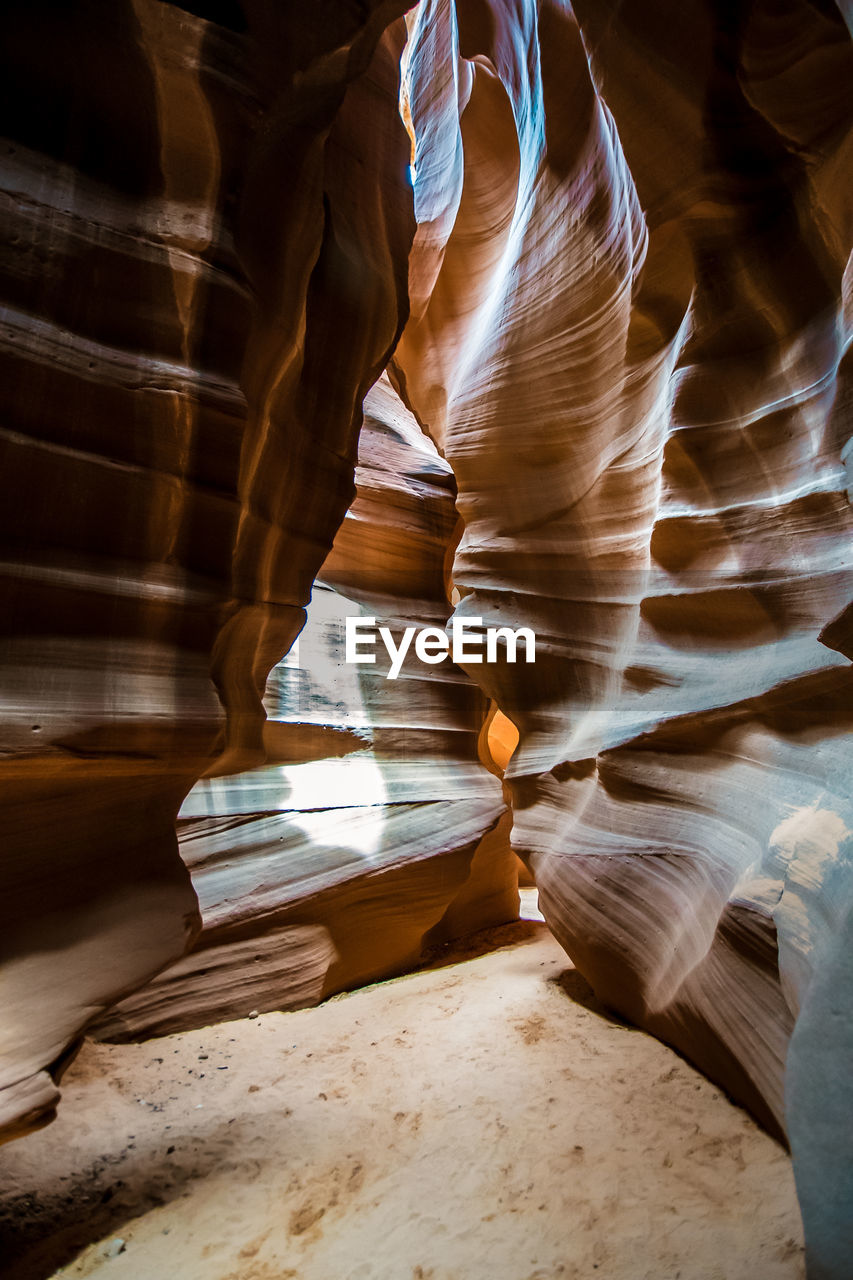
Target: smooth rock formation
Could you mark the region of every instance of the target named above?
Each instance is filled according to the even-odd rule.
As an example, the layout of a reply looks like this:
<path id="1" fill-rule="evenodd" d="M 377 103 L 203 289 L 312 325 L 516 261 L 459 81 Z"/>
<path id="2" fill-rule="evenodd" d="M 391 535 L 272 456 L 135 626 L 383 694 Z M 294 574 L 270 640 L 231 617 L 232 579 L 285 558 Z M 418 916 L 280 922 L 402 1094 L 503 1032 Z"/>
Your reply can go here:
<path id="1" fill-rule="evenodd" d="M 443 625 L 450 611 L 446 573 L 457 538 L 454 477 L 384 378 L 366 397 L 356 473 L 357 494 L 318 576 L 304 629 L 293 649 L 270 675 L 266 691 L 265 765 L 248 772 L 202 779 L 185 800 L 178 823 L 180 847 L 199 899 L 204 928 L 191 954 L 117 1006 L 92 1030 L 99 1038 L 130 1039 L 206 1025 L 214 1018 L 305 1006 L 335 992 L 413 967 L 429 945 L 517 917 L 517 873 L 500 781 L 482 764 L 477 748 L 488 705 L 480 689 L 457 666 L 424 666 L 411 650 L 397 679 L 388 680 L 388 654 L 381 645 L 371 666 L 345 663 L 344 634 L 346 616 L 371 616 L 398 636 L 405 626 Z"/>
<path id="2" fill-rule="evenodd" d="M 58 1096 L 55 1084 L 66 1048 L 99 1012 L 182 954 L 200 925 L 195 895 L 176 846 L 175 816 L 186 793 L 224 745 L 233 767 L 262 759 L 262 693 L 267 673 L 299 633 L 312 583 L 350 500 L 362 397 L 383 368 L 407 314 L 406 263 L 414 228 L 406 166 L 410 144 L 397 110 L 403 3 L 324 4 L 321 23 L 300 6 L 261 3 L 187 6 L 136 0 L 61 8 L 37 1 L 5 13 L 2 68 L 3 200 L 3 593 L 2 864 L 4 1017 L 0 1053 L 0 1132 L 14 1135 L 50 1117 Z"/>
<path id="3" fill-rule="evenodd" d="M 851 912 L 850 671 L 851 527 L 845 463 L 849 424 L 850 76 L 853 45 L 833 6 L 624 5 L 422 2 L 408 63 L 418 227 L 410 270 L 412 315 L 391 365 L 405 398 L 454 466 L 465 530 L 453 568 L 462 613 L 534 628 L 540 638 L 537 666 L 471 669 L 522 735 L 507 774 L 514 812 L 512 843 L 533 869 L 547 921 L 602 999 L 681 1049 L 779 1133 L 789 1132 L 803 1197 L 813 1275 L 841 1276 L 850 1249 L 852 1175 L 837 1141 L 853 1103 L 845 1061 L 853 1010 L 843 993 L 844 953 L 833 936 Z M 820 1166 L 839 1179 L 828 1208 Z"/>
<path id="4" fill-rule="evenodd" d="M 850 804 L 853 628 L 850 501 L 852 42 L 848 11 L 825 0 L 619 4 L 611 0 L 424 0 L 402 21 L 403 4 L 192 3 L 92 2 L 60 12 L 43 2 L 13 8 L 4 31 L 4 420 L 4 866 L 6 1037 L 0 1053 L 0 1127 L 14 1135 L 50 1116 L 63 1058 L 84 1026 L 131 1038 L 257 1007 L 291 1007 L 415 963 L 424 947 L 514 911 L 514 847 L 535 879 L 550 928 L 603 1001 L 681 1050 L 792 1145 L 813 1279 L 844 1280 L 853 1247 L 853 1173 L 841 1136 L 852 1108 L 849 937 L 853 911 Z M 354 611 L 398 627 L 445 622 L 454 601 L 457 615 L 536 631 L 537 663 L 405 668 L 401 681 L 339 663 L 343 617 Z M 371 388 L 354 506 L 353 470 L 364 397 Z"/>

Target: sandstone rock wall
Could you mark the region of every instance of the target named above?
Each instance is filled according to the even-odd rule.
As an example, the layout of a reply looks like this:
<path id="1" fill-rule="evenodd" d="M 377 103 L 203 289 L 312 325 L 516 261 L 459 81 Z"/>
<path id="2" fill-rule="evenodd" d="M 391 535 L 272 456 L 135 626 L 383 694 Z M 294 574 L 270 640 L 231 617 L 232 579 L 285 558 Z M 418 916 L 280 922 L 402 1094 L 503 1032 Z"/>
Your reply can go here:
<path id="1" fill-rule="evenodd" d="M 397 679 L 387 679 L 390 660 L 380 640 L 373 665 L 345 663 L 345 618 L 371 617 L 398 639 L 405 626 L 443 626 L 451 609 L 446 572 L 457 540 L 454 476 L 383 378 L 365 399 L 354 500 L 318 576 L 304 629 L 292 651 L 271 672 L 266 689 L 265 765 L 242 773 L 202 778 L 184 802 L 178 824 L 180 848 L 198 896 L 204 928 L 191 954 L 115 1007 L 92 1031 L 102 1038 L 125 1039 L 205 1025 L 213 1019 L 315 1003 L 326 995 L 415 966 L 429 944 L 517 917 L 517 874 L 500 780 L 483 765 L 477 750 L 488 703 L 480 690 L 457 666 L 424 666 L 410 650 Z"/>
<path id="2" fill-rule="evenodd" d="M 413 312 L 391 365 L 405 398 L 455 468 L 465 529 L 453 570 L 464 614 L 533 627 L 540 638 L 537 665 L 470 670 L 522 731 L 508 774 L 515 847 L 533 869 L 547 921 L 596 990 L 611 1006 L 680 1048 L 793 1145 L 814 1274 L 843 1275 L 853 1182 L 836 1138 L 850 1107 L 844 1063 L 853 1011 L 842 994 L 846 960 L 836 935 L 851 913 L 850 601 L 853 587 L 848 476 L 851 40 L 838 12 L 826 4 L 565 5 L 433 0 L 421 4 L 408 64 L 419 224 L 410 269 Z M 819 1175 L 824 1162 L 839 1178 L 829 1203 Z"/>
<path id="3" fill-rule="evenodd" d="M 12 8 L 4 29 L 3 124 L 3 622 L 4 1041 L 0 1050 L 0 1125 L 14 1134 L 50 1116 L 62 1062 L 79 1031 L 100 1017 L 101 1035 L 136 1035 L 278 1003 L 295 1005 L 414 962 L 425 943 L 503 917 L 513 902 L 504 795 L 488 764 L 486 717 L 498 706 L 521 733 L 506 776 L 514 846 L 536 878 L 548 923 L 601 997 L 687 1054 L 792 1144 L 813 1276 L 841 1279 L 852 1251 L 853 1175 L 840 1137 L 850 1113 L 851 722 L 850 335 L 851 29 L 828 0 L 619 4 L 612 0 L 423 0 L 403 24 L 401 2 L 317 5 L 93 0 L 64 8 L 37 2 Z M 341 618 L 350 608 L 396 624 L 445 619 L 452 598 L 460 615 L 536 630 L 537 663 L 407 671 L 399 683 L 336 666 Z M 353 471 L 363 398 L 386 366 L 395 391 L 436 446 L 424 442 L 384 381 L 371 393 L 354 507 Z M 412 149 L 397 105 L 401 55 Z M 298 656 L 290 650 L 321 566 Z"/>
<path id="4" fill-rule="evenodd" d="M 267 673 L 299 632 L 312 582 L 349 503 L 362 397 L 381 371 L 407 314 L 406 263 L 414 228 L 406 171 L 409 143 L 397 109 L 403 3 L 323 4 L 322 14 L 291 4 L 178 5 L 139 0 L 59 6 L 38 1 L 5 12 L 2 73 L 3 195 L 2 449 L 3 591 L 2 866 L 4 1012 L 0 1053 L 0 1129 L 13 1134 L 49 1117 L 58 1097 L 55 1081 L 68 1046 L 98 1012 L 181 954 L 200 925 L 195 895 L 177 849 L 174 818 L 187 791 L 225 744 L 231 769 L 262 759 L 262 693 Z"/>

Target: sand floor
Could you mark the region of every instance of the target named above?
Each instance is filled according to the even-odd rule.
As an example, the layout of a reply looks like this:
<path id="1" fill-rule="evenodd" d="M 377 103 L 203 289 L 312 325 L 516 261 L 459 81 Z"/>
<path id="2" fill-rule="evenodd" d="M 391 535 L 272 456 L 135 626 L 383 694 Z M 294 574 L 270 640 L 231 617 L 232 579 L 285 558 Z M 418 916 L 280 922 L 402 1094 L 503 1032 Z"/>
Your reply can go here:
<path id="1" fill-rule="evenodd" d="M 666 1047 L 608 1017 L 541 922 L 525 921 L 479 938 L 459 959 L 294 1014 L 273 1014 L 129 1046 L 86 1045 L 64 1080 L 60 1119 L 41 1133 L 0 1149 L 0 1273 L 7 1280 L 94 1276 L 102 1280 L 583 1280 L 787 1280 L 803 1276 L 801 1228 L 789 1159 L 742 1111 Z"/>

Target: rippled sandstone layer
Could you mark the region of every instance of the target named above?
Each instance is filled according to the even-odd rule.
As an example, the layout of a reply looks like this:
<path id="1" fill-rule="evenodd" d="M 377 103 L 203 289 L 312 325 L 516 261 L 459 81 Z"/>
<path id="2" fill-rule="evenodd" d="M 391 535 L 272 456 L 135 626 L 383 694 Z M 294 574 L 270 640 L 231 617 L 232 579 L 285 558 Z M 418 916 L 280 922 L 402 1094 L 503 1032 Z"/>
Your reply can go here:
<path id="1" fill-rule="evenodd" d="M 3 654 L 5 711 L 2 730 L 4 1019 L 0 1066 L 0 1126 L 11 1135 L 49 1117 L 59 1095 L 53 1081 L 67 1047 L 94 1015 L 182 954 L 200 925 L 196 898 L 177 850 L 174 818 L 187 791 L 224 746 L 232 770 L 263 759 L 261 698 L 267 673 L 289 648 L 303 621 L 311 585 L 349 503 L 363 396 L 383 368 L 407 313 L 406 262 L 414 227 L 406 171 L 409 143 L 397 109 L 402 4 L 323 5 L 322 21 L 295 5 L 226 4 L 211 23 L 176 5 L 128 0 L 61 8 L 45 3 L 14 6 L 3 20 L 4 287 L 0 353 L 3 363 Z"/>
<path id="2" fill-rule="evenodd" d="M 332 993 L 412 968 L 428 946 L 516 917 L 518 908 L 516 860 L 508 841 L 509 819 L 499 781 L 479 760 L 479 740 L 488 705 L 481 691 L 457 666 L 426 667 L 410 651 L 396 680 L 388 680 L 388 656 L 380 645 L 374 665 L 345 664 L 343 637 L 346 616 L 372 617 L 398 637 L 406 625 L 442 625 L 449 612 L 446 571 L 457 538 L 454 477 L 384 378 L 366 396 L 356 475 L 357 493 L 317 578 L 305 628 L 290 654 L 272 670 L 266 687 L 265 765 L 246 772 L 202 779 L 186 798 L 178 822 L 180 849 L 199 899 L 204 928 L 191 953 L 107 1014 L 92 1030 L 97 1037 L 123 1040 L 181 1030 L 264 1010 L 303 1007 Z"/>
<path id="3" fill-rule="evenodd" d="M 508 775 L 513 844 L 535 876 L 548 923 L 603 1000 L 682 1050 L 792 1144 L 813 1277 L 841 1277 L 853 1247 L 853 1178 L 841 1134 L 851 1109 L 853 887 L 850 794 L 851 532 L 849 528 L 851 36 L 832 3 L 619 5 L 609 0 L 424 0 L 408 18 L 405 114 L 415 139 L 413 216 L 409 142 L 397 109 L 403 4 L 272 5 L 133 2 L 62 11 L 36 2 L 9 15 L 4 40 L 4 406 L 4 867 L 6 1018 L 0 1120 L 11 1134 L 50 1116 L 62 1057 L 83 1027 L 126 996 L 101 1033 L 132 1036 L 273 1002 L 297 1004 L 413 962 L 424 943 L 505 913 L 512 895 L 502 796 L 476 741 L 491 698 L 521 730 Z M 361 675 L 332 699 L 328 646 L 349 607 L 401 623 L 446 619 L 452 584 L 459 614 L 536 630 L 537 664 L 412 672 L 396 690 Z M 360 497 L 348 518 L 362 400 L 390 360 L 390 381 L 447 462 L 420 442 L 383 382 L 363 434 Z M 299 658 L 287 655 L 324 560 Z M 453 561 L 455 485 L 464 531 Z"/>
<path id="4" fill-rule="evenodd" d="M 848 997 L 851 913 L 850 668 L 851 529 L 844 446 L 849 435 L 850 78 L 853 47 L 840 14 L 830 6 L 649 6 L 470 3 L 430 0 L 420 6 L 408 66 L 419 224 L 410 267 L 411 317 L 391 366 L 405 398 L 454 466 L 465 529 L 453 570 L 465 614 L 534 627 L 539 638 L 537 665 L 471 670 L 522 732 L 507 776 L 514 809 L 512 843 L 534 871 L 545 919 L 606 1002 L 680 1048 L 792 1143 L 815 1275 L 839 1275 L 849 1238 L 853 1176 L 838 1134 L 850 1109 L 847 1071 L 853 1026 Z"/>

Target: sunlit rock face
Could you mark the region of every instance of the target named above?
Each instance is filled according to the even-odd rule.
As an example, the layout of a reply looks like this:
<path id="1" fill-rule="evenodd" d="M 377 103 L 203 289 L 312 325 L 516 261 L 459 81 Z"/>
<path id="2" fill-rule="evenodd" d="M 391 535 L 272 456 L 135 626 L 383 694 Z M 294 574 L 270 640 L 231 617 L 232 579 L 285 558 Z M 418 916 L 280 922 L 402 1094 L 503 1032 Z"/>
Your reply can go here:
<path id="1" fill-rule="evenodd" d="M 536 878 L 549 925 L 606 1002 L 681 1049 L 793 1145 L 813 1277 L 846 1277 L 853 1183 L 840 1135 L 850 1114 L 851 769 L 850 380 L 850 29 L 830 1 L 624 5 L 611 0 L 425 0 L 402 21 L 403 4 L 171 3 L 148 0 L 65 8 L 35 1 L 4 17 L 3 522 L 4 1006 L 0 1124 L 11 1135 L 51 1115 L 62 1058 L 84 1025 L 114 1037 L 145 1035 L 265 1007 L 293 1007 L 414 963 L 426 945 L 511 915 L 516 904 L 505 801 L 490 752 L 488 723 L 498 705 L 521 732 L 507 775 L 514 846 Z M 536 665 L 405 667 L 399 681 L 340 662 L 343 617 L 358 612 L 393 628 L 445 622 L 454 598 L 458 614 L 536 631 Z"/>
<path id="2" fill-rule="evenodd" d="M 833 5 L 622 5 L 423 0 L 410 42 L 408 73 L 418 227 L 410 267 L 411 317 L 391 366 L 400 391 L 455 469 L 465 529 L 453 569 L 464 614 L 536 629 L 537 665 L 471 670 L 522 732 L 507 775 L 514 808 L 512 843 L 533 869 L 548 923 L 599 994 L 617 1009 L 680 1048 L 793 1145 L 814 1275 L 842 1276 L 850 1251 L 851 1167 L 837 1137 L 850 1114 L 849 1057 L 853 1030 L 847 950 L 853 900 L 850 788 L 851 533 L 846 452 L 849 424 L 850 83 L 853 45 Z"/>
<path id="3" fill-rule="evenodd" d="M 382 371 L 407 313 L 406 263 L 414 228 L 407 171 L 409 143 L 397 110 L 403 3 L 323 4 L 321 22 L 305 6 L 258 3 L 178 6 L 150 0 L 62 7 L 38 1 L 5 12 L 3 47 L 3 404 L 3 777 L 2 946 L 4 951 L 0 1128 L 8 1136 L 49 1118 L 58 1096 L 54 1081 L 69 1043 L 101 1010 L 183 953 L 199 925 L 196 898 L 176 845 L 175 818 L 185 794 L 224 746 L 232 770 L 263 759 L 263 692 L 266 676 L 300 630 L 312 582 L 350 501 L 362 396 Z M 304 933 L 295 944 L 325 974 L 329 945 Z"/>
<path id="4" fill-rule="evenodd" d="M 204 928 L 191 954 L 112 1010 L 93 1030 L 99 1036 L 119 1040 L 204 1025 L 215 1018 L 245 1016 L 249 1011 L 301 1007 L 336 991 L 413 967 L 429 945 L 516 917 L 518 909 L 517 874 L 499 778 L 482 764 L 477 747 L 488 707 L 482 691 L 458 666 L 426 666 L 410 651 L 396 680 L 389 679 L 388 652 L 380 645 L 373 665 L 345 663 L 345 617 L 371 617 L 398 637 L 406 626 L 443 626 L 450 611 L 447 573 L 457 538 L 454 476 L 383 377 L 365 399 L 354 499 L 316 582 L 306 624 L 294 648 L 270 675 L 266 689 L 265 766 L 242 773 L 201 779 L 185 801 L 178 822 L 180 847 L 198 895 Z"/>

